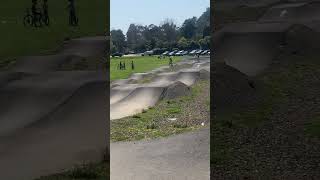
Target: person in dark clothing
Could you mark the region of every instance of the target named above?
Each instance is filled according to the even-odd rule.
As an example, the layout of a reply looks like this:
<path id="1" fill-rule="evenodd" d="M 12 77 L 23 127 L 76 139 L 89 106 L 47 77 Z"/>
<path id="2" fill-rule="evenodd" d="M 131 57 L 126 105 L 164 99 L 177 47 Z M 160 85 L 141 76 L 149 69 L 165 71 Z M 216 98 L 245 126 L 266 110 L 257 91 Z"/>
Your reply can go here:
<path id="1" fill-rule="evenodd" d="M 74 1 L 76 0 L 68 0 L 69 2 L 68 8 L 69 10 L 69 25 L 73 26 L 77 26 L 78 24 L 78 20 L 76 16 L 75 7 L 75 3 Z"/>
<path id="2" fill-rule="evenodd" d="M 42 8 L 43 14 L 42 13 L 44 22 L 46 25 L 49 25 L 49 21 L 48 6 L 48 0 L 43 0 Z"/>
<path id="3" fill-rule="evenodd" d="M 134 70 L 135 66 L 134 68 L 134 62 L 132 60 L 131 65 L 132 70 Z"/>
<path id="4" fill-rule="evenodd" d="M 120 63 L 120 70 L 124 69 L 123 68 L 123 66 L 121 62 Z"/>
<path id="5" fill-rule="evenodd" d="M 41 13 L 39 11 L 37 5 L 38 7 L 38 3 L 37 0 L 32 0 L 32 9 L 31 7 L 32 15 L 32 25 L 36 27 L 41 26 Z"/>
<path id="6" fill-rule="evenodd" d="M 169 58 L 169 66 L 172 67 L 173 67 L 173 61 L 171 55 Z"/>

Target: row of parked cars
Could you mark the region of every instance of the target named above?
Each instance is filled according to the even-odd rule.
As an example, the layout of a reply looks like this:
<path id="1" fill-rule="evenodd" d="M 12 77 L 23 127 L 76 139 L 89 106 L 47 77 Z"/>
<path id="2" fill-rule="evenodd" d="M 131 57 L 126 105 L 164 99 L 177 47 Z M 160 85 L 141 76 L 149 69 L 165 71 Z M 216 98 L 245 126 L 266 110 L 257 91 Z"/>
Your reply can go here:
<path id="1" fill-rule="evenodd" d="M 163 53 L 162 54 L 162 55 L 167 56 L 177 56 L 192 55 L 210 55 L 210 50 L 197 50 L 187 51 L 183 50 L 177 51 L 179 50 L 175 50 L 173 51 L 166 51 Z"/>

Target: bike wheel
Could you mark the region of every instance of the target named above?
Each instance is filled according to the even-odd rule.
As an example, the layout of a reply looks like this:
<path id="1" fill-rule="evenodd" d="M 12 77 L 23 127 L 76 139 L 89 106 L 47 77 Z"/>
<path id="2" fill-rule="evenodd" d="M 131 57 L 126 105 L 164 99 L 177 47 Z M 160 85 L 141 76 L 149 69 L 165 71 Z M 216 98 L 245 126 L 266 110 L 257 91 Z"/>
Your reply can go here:
<path id="1" fill-rule="evenodd" d="M 43 17 L 42 22 L 43 20 L 43 23 L 47 26 L 49 26 L 50 20 L 49 22 L 49 17 Z"/>
<path id="2" fill-rule="evenodd" d="M 33 19 L 31 15 L 26 15 L 23 20 L 23 23 L 25 27 L 30 26 L 32 26 L 32 23 Z"/>

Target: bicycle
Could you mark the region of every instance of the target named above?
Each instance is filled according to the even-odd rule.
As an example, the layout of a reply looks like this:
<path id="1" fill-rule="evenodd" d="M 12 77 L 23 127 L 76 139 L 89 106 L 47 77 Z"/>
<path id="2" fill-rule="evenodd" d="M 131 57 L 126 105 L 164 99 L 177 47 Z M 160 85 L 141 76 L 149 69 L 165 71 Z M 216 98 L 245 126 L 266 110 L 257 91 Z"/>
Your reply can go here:
<path id="1" fill-rule="evenodd" d="M 47 26 L 49 26 L 49 17 L 48 15 L 44 15 L 43 13 L 36 14 L 36 16 L 34 16 L 30 13 L 30 9 L 28 7 L 26 10 L 26 14 L 23 19 L 23 23 L 25 27 L 30 26 L 38 27 L 42 27 L 43 23 L 44 24 Z"/>

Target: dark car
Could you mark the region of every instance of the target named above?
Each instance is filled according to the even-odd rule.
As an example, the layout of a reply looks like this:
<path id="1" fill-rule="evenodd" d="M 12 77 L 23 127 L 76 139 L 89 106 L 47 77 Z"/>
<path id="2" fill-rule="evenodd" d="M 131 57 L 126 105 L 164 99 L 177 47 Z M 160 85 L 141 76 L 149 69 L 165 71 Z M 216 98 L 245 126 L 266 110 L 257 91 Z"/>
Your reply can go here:
<path id="1" fill-rule="evenodd" d="M 114 57 L 119 56 L 117 57 L 122 57 L 124 55 L 121 53 L 117 52 L 115 53 L 114 53 L 110 56 Z"/>

